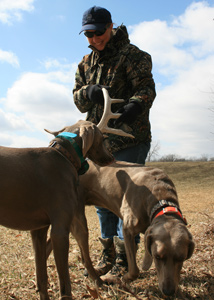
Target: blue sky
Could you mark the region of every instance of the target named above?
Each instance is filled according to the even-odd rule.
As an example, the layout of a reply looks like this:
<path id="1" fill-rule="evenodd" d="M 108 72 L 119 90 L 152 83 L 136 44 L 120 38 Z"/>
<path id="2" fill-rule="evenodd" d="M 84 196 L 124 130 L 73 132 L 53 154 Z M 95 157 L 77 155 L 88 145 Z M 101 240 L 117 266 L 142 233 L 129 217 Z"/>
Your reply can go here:
<path id="1" fill-rule="evenodd" d="M 173 154 L 186 158 L 199 157 L 203 155 L 214 158 L 214 115 L 211 109 L 214 105 L 214 1 L 194 1 L 182 0 L 178 1 L 164 0 L 137 1 L 111 0 L 107 1 L 41 0 L 0 0 L 0 129 L 0 145 L 14 147 L 32 147 L 47 146 L 52 137 L 42 129 L 57 130 L 86 117 L 78 111 L 73 103 L 72 91 L 74 83 L 74 76 L 78 63 L 85 54 L 89 53 L 88 44 L 84 35 L 79 35 L 82 16 L 85 10 L 94 5 L 106 7 L 111 13 L 115 26 L 123 23 L 127 26 L 131 42 L 152 55 L 153 63 L 153 73 L 157 91 L 157 96 L 151 110 L 151 116 L 153 143 L 160 145 L 159 156 Z"/>

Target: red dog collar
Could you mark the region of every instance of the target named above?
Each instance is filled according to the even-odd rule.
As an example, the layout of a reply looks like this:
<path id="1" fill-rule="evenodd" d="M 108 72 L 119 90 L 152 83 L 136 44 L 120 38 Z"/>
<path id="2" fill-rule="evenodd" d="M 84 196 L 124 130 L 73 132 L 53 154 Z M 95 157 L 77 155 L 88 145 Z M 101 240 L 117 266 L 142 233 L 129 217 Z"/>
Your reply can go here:
<path id="1" fill-rule="evenodd" d="M 183 220 L 186 225 L 187 225 L 187 221 L 186 218 L 184 218 L 180 212 L 177 208 L 178 207 L 167 206 L 169 207 L 164 207 L 158 214 L 154 216 L 154 219 L 158 217 L 159 216 L 169 213 L 173 213 L 177 215 Z"/>

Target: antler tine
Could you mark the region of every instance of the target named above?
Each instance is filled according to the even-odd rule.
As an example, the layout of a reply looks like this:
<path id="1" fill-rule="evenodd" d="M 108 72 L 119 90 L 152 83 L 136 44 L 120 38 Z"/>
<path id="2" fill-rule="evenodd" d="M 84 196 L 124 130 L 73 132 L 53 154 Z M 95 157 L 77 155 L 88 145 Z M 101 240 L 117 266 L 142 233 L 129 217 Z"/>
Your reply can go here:
<path id="1" fill-rule="evenodd" d="M 103 115 L 98 125 L 97 126 L 100 130 L 101 132 L 110 133 L 118 135 L 123 136 L 134 138 L 134 136 L 128 133 L 127 133 L 120 129 L 116 129 L 108 127 L 108 121 L 111 119 L 117 119 L 122 114 L 118 113 L 112 113 L 111 110 L 111 104 L 114 103 L 120 103 L 125 101 L 122 99 L 114 99 L 110 98 L 110 97 L 107 90 L 104 88 L 102 88 L 103 93 L 104 97 L 104 110 Z"/>

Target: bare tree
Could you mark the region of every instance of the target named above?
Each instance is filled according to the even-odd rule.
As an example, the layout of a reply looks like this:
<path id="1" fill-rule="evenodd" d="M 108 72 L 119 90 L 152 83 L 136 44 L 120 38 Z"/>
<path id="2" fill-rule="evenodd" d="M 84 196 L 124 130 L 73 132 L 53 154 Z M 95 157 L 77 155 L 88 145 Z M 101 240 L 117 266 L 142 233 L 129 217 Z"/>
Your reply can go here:
<path id="1" fill-rule="evenodd" d="M 213 112 L 214 114 L 214 106 L 210 108 L 211 112 Z M 213 134 L 214 134 L 214 132 L 210 132 Z M 214 101 L 213 102 L 214 104 Z"/>
<path id="2" fill-rule="evenodd" d="M 209 160 L 208 157 L 210 157 L 206 154 L 202 154 L 200 158 L 199 157 L 199 161 L 208 161 Z"/>
<path id="3" fill-rule="evenodd" d="M 210 93 L 212 96 L 211 103 L 213 104 L 209 109 L 213 114 L 214 112 L 214 99 L 213 101 L 214 97 L 214 92 L 212 89 Z M 213 134 L 214 134 L 214 132 L 210 132 Z"/>
<path id="4" fill-rule="evenodd" d="M 151 143 L 151 147 L 149 152 L 147 156 L 147 160 L 149 163 L 152 159 L 153 160 L 159 155 L 160 145 L 159 141 L 155 141 Z"/>

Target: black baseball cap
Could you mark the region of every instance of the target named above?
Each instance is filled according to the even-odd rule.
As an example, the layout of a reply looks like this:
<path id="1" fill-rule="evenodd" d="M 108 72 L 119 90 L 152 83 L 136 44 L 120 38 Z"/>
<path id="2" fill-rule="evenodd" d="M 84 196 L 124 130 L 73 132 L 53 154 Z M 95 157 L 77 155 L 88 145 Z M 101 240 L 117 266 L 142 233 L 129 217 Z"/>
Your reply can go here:
<path id="1" fill-rule="evenodd" d="M 106 9 L 101 7 L 95 6 L 94 6 L 90 8 L 83 14 L 82 22 L 82 26 L 81 30 L 79 34 L 83 31 L 88 30 L 101 30 L 105 28 L 106 24 L 111 23 L 112 23 L 111 15 L 109 11 Z"/>

